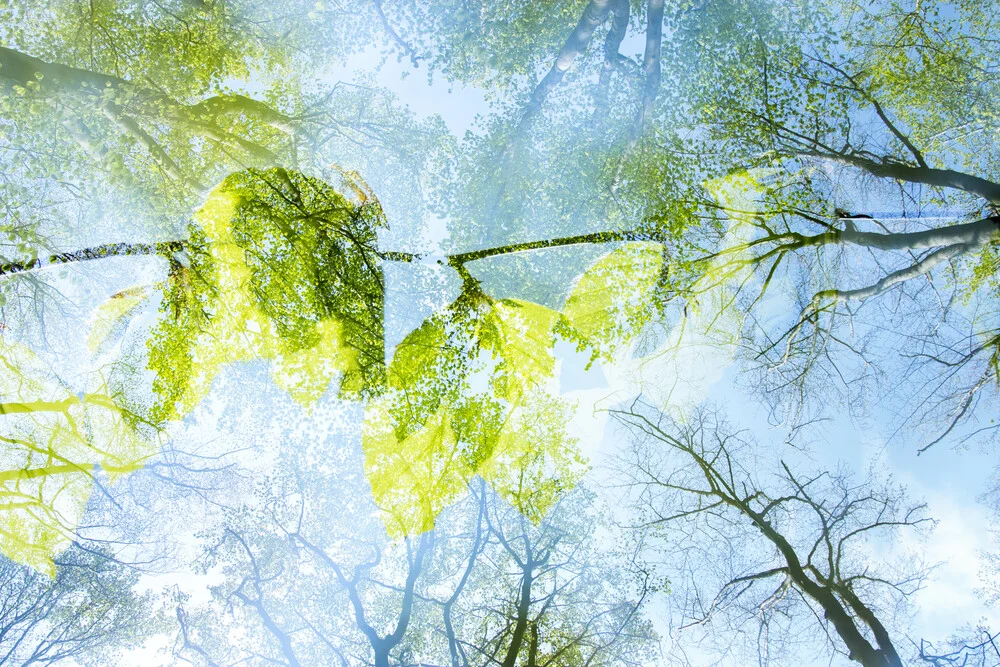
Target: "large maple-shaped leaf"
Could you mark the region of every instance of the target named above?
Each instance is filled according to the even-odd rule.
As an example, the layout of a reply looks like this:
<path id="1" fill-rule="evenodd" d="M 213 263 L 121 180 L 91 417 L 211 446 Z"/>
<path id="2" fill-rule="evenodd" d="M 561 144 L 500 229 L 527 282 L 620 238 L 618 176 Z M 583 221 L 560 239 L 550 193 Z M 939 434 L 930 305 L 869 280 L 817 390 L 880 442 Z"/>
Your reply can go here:
<path id="1" fill-rule="evenodd" d="M 565 432 L 565 406 L 547 391 L 555 368 L 553 330 L 560 314 L 537 304 L 514 300 L 492 300 L 477 290 L 466 291 L 449 307 L 429 318 L 399 344 L 388 370 L 388 391 L 367 407 L 364 434 L 366 471 L 377 504 L 383 509 L 390 532 L 409 536 L 432 528 L 437 515 L 464 494 L 472 477 L 478 474 L 528 517 L 538 521 L 557 498 L 560 491 L 575 486 L 585 466 L 576 451 L 575 441 Z"/>
<path id="2" fill-rule="evenodd" d="M 382 319 L 383 293 L 375 230 L 383 223 L 380 208 L 372 201 L 354 204 L 319 180 L 277 168 L 265 171 L 249 170 L 232 175 L 216 188 L 195 216 L 186 254 L 175 259 L 163 304 L 164 316 L 151 342 L 150 367 L 158 373 L 153 386 L 161 400 L 154 413 L 160 420 L 182 417 L 206 396 L 215 377 L 230 363 L 260 359 L 271 360 L 274 380 L 304 406 L 314 403 L 336 377 L 342 392 L 378 391 L 383 382 Z"/>
<path id="3" fill-rule="evenodd" d="M 656 243 L 637 242 L 623 245 L 599 259 L 584 272 L 577 281 L 563 308 L 567 326 L 561 326 L 559 331 L 567 337 L 578 342 L 579 346 L 590 350 L 594 358 L 612 359 L 616 352 L 628 345 L 657 312 L 656 291 L 661 281 L 664 267 L 663 247 Z"/>
<path id="4" fill-rule="evenodd" d="M 53 557 L 68 546 L 100 476 L 109 481 L 140 468 L 158 449 L 151 437 L 153 432 L 138 415 L 128 410 L 121 397 L 110 394 L 103 378 L 94 375 L 88 391 L 76 393 L 64 386 L 31 350 L 23 345 L 0 337 L 0 502 L 0 552 L 13 560 L 50 573 L 54 573 Z"/>

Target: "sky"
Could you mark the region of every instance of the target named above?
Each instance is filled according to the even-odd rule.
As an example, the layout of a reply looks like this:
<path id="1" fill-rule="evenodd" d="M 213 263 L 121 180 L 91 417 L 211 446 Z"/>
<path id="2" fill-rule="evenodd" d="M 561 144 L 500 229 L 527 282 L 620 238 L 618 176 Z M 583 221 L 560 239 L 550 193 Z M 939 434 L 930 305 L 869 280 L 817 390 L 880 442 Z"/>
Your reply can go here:
<path id="1" fill-rule="evenodd" d="M 733 292 L 724 284 L 678 328 L 674 312 L 649 329 L 649 337 L 613 354 L 614 360 L 595 360 L 562 338 L 555 344 L 556 373 L 545 388 L 572 406 L 567 427 L 590 466 L 583 483 L 593 484 L 609 511 L 620 510 L 619 490 L 607 485 L 623 445 L 607 411 L 639 392 L 681 421 L 705 403 L 724 407 L 731 421 L 750 432 L 770 454 L 829 471 L 844 465 L 860 477 L 871 471 L 905 485 L 910 499 L 927 504 L 928 514 L 939 522 L 926 536 L 873 543 L 868 556 L 873 562 L 918 554 L 934 568 L 924 588 L 913 597 L 913 635 L 941 638 L 983 618 L 990 627 L 1000 627 L 1000 613 L 989 603 L 980 554 L 997 552 L 993 515 L 981 497 L 997 473 L 994 452 L 974 447 L 958 450 L 945 442 L 918 456 L 919 441 L 912 433 L 892 433 L 899 406 L 891 401 L 871 406 L 865 415 L 852 415 L 842 408 L 807 433 L 808 451 L 784 442 L 788 430 L 772 426 L 767 408 L 749 391 L 733 345 L 718 341 L 735 340 L 741 322 L 718 306 Z M 341 445 L 359 460 L 364 456 L 359 441 L 365 418 L 360 402 L 339 400 L 332 387 L 315 406 L 301 407 L 274 387 L 266 362 L 248 362 L 225 370 L 193 413 L 172 426 L 169 435 L 181 446 L 210 457 L 221 446 L 249 477 L 266 478 L 281 457 L 310 438 Z M 432 210 L 414 207 L 412 199 L 385 197 L 388 221 L 418 217 L 419 239 L 408 228 L 388 240 L 404 245 L 381 250 L 420 250 L 420 262 L 384 262 L 386 362 L 406 337 L 462 293 L 460 275 L 439 261 L 446 243 L 467 221 L 445 219 Z M 388 90 L 419 119 L 441 118 L 456 143 L 482 136 L 491 107 L 484 89 L 448 83 L 439 75 L 429 82 L 424 67 L 414 69 L 408 59 L 385 58 L 377 48 L 354 53 L 344 65 L 325 73 L 323 81 L 374 82 Z M 164 516 L 158 527 L 161 537 L 173 543 L 175 568 L 143 575 L 140 586 L 151 592 L 173 587 L 189 595 L 194 605 L 212 600 L 212 587 L 225 580 L 220 568 L 199 568 L 205 530 L 219 521 L 225 508 L 207 501 L 175 509 L 167 496 L 154 499 Z M 161 285 L 169 265 L 160 258 L 102 260 L 84 268 L 43 267 L 53 286 L 92 324 L 99 318 L 98 310 L 123 290 L 136 285 Z M 67 375 L 89 355 L 83 329 L 58 332 L 50 361 Z M 853 210 L 878 211 L 891 219 L 894 201 L 857 183 L 839 180 L 837 197 Z M 470 265 L 469 270 L 496 296 L 518 297 L 525 284 L 512 284 L 501 260 Z M 161 634 L 126 656 L 127 665 L 172 665 L 173 635 Z M 580 283 L 542 277 L 536 290 L 549 308 L 560 310 Z M 761 309 L 766 316 L 780 319 L 796 312 L 787 285 L 778 284 Z M 661 598 L 649 610 L 668 645 L 669 628 L 676 623 Z M 159 305 L 154 298 L 130 326 L 131 335 L 148 333 Z M 728 225 L 723 246 L 745 241 L 750 230 L 735 214 Z M 740 198 L 739 185 L 723 181 L 713 184 L 720 198 Z M 233 496 L 252 502 L 252 486 L 246 479 L 235 482 Z M 564 250 L 532 251 L 531 258 L 553 258 L 553 264 L 563 264 Z M 644 42 L 636 33 L 621 46 L 624 52 L 640 53 Z M 371 173 L 369 180 L 391 186 L 392 176 Z M 588 251 L 587 259 L 597 259 L 603 251 Z"/>
<path id="2" fill-rule="evenodd" d="M 907 537 L 898 542 L 879 545 L 873 559 L 911 552 L 922 553 L 928 564 L 939 564 L 923 589 L 915 597 L 915 636 L 942 637 L 982 618 L 993 627 L 1000 625 L 1000 613 L 984 601 L 979 553 L 996 549 L 990 513 L 978 500 L 995 469 L 992 453 L 975 449 L 957 452 L 943 444 L 918 457 L 912 440 L 885 438 L 891 420 L 887 408 L 863 422 L 842 415 L 821 426 L 806 461 L 828 470 L 844 464 L 861 476 L 872 468 L 906 486 L 910 497 L 927 503 L 929 514 L 939 520 L 937 528 L 921 541 Z M 588 480 L 599 483 L 607 480 L 606 465 L 620 449 L 606 411 L 620 398 L 640 390 L 671 404 L 680 416 L 707 402 L 725 406 L 730 419 L 765 443 L 780 443 L 786 432 L 772 427 L 761 404 L 749 399 L 734 363 L 733 349 L 707 341 L 695 322 L 679 339 L 673 337 L 663 351 L 637 363 L 623 354 L 619 364 L 589 363 L 590 358 L 563 341 L 556 346 L 560 395 L 578 405 L 569 427 L 581 440 L 583 453 L 594 466 Z M 389 90 L 420 117 L 439 115 L 456 138 L 480 129 L 476 122 L 489 112 L 484 92 L 473 87 L 450 86 L 438 78 L 429 86 L 422 70 L 413 71 L 408 61 L 389 60 L 375 73 L 375 81 Z M 428 316 L 451 301 L 460 287 L 452 271 L 431 262 L 423 264 L 390 264 L 386 266 L 387 354 Z M 208 600 L 208 587 L 221 581 L 218 574 L 171 573 L 146 577 L 143 584 L 153 591 L 165 585 L 181 587 L 195 602 Z M 192 438 L 233 437 L 233 433 L 214 423 L 212 405 L 226 390 L 216 390 L 179 437 Z M 168 664 L 169 640 L 161 635 L 130 656 L 136 665 Z M 357 54 L 343 71 L 332 74 L 330 79 L 349 79 L 358 70 L 368 71 L 380 58 L 375 52 Z M 436 217 L 430 220 L 425 241 L 431 255 L 440 251 L 439 242 L 448 236 L 447 223 Z M 667 644 L 671 622 L 661 602 L 650 609 Z M 360 426 L 360 414 L 347 411 L 339 425 L 345 433 Z M 604 502 L 615 505 L 615 490 L 604 491 Z M 427 275 L 432 275 L 433 292 L 427 293 Z M 194 534 L 183 538 L 196 545 Z M 789 307 L 779 302 L 773 308 Z"/>
<path id="3" fill-rule="evenodd" d="M 984 619 L 988 627 L 1000 627 L 1000 612 L 987 599 L 980 556 L 998 549 L 994 518 L 981 497 L 998 468 L 993 450 L 983 447 L 956 448 L 947 442 L 917 456 L 914 440 L 887 437 L 892 424 L 891 406 L 884 406 L 863 423 L 844 415 L 823 426 L 810 455 L 818 468 L 832 469 L 844 463 L 861 476 L 873 468 L 904 485 L 910 498 L 927 504 L 929 515 L 939 520 L 936 528 L 922 540 L 905 539 L 899 544 L 885 544 L 886 554 L 909 550 L 923 552 L 927 564 L 936 566 L 924 588 L 914 597 L 916 636 L 942 637 Z M 705 401 L 725 406 L 731 419 L 764 441 L 784 439 L 784 432 L 769 425 L 765 409 L 749 399 L 740 383 L 731 352 L 690 335 L 681 344 L 682 351 L 644 370 L 660 391 L 669 386 L 671 401 L 685 411 Z M 561 363 L 562 393 L 579 402 L 572 428 L 588 446 L 586 453 L 600 469 L 603 454 L 615 448 L 611 431 L 600 443 L 589 435 L 606 430 L 607 408 L 613 404 L 613 396 L 624 394 L 622 382 L 643 387 L 642 370 L 603 369 L 600 363 L 587 369 L 587 357 L 564 343 L 556 351 Z M 438 80 L 429 86 L 421 71 L 414 72 L 407 61 L 389 60 L 378 72 L 375 79 L 421 116 L 440 115 L 457 138 L 477 130 L 476 120 L 489 112 L 484 92 L 469 86 L 450 86 Z M 864 202 L 858 210 L 871 210 L 889 220 L 894 202 Z M 860 184 L 845 184 L 846 195 L 858 199 Z M 435 219 L 431 232 L 441 238 L 447 233 Z M 359 63 L 371 62 L 375 56 L 363 53 L 356 56 Z M 632 38 L 636 52 L 641 49 L 641 41 Z M 639 375 L 626 380 L 621 373 Z M 403 326 L 395 336 L 401 340 Z M 861 193 L 860 200 L 871 198 Z"/>

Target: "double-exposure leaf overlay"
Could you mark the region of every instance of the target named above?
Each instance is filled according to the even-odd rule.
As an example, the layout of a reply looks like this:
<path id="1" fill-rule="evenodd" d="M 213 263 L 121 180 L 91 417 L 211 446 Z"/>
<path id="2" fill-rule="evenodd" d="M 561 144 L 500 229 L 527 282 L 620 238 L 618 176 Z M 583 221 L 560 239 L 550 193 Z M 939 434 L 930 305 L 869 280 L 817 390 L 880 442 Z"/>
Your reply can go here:
<path id="1" fill-rule="evenodd" d="M 96 377 L 87 391 L 74 392 L 58 381 L 50 369 L 26 346 L 0 336 L 0 527 L 0 553 L 13 560 L 54 575 L 53 556 L 69 545 L 96 484 L 107 483 L 142 466 L 156 451 L 151 429 L 138 415 L 128 409 L 121 397 L 111 393 L 102 378 Z"/>
<path id="2" fill-rule="evenodd" d="M 529 518 L 537 521 L 583 474 L 586 464 L 568 427 L 576 406 L 559 395 L 554 347 L 557 336 L 571 341 L 595 358 L 610 360 L 626 348 L 656 312 L 656 295 L 664 274 L 663 246 L 653 243 L 627 243 L 608 252 L 578 278 L 561 312 L 526 300 L 493 298 L 474 280 L 466 281 L 459 297 L 404 338 L 386 369 L 382 344 L 383 284 L 376 234 L 385 221 L 375 200 L 359 190 L 361 203 L 352 202 L 318 179 L 282 169 L 248 170 L 229 176 L 196 212 L 184 250 L 173 254 L 159 323 L 150 341 L 150 368 L 155 371 L 153 420 L 160 423 L 185 416 L 207 395 L 215 378 L 230 364 L 256 360 L 270 361 L 273 379 L 306 409 L 337 380 L 341 396 L 366 400 L 363 440 L 368 480 L 391 533 L 410 536 L 430 529 L 439 513 L 464 495 L 472 478 L 478 475 Z M 139 299 L 128 296 L 99 318 L 93 335 L 100 339 L 117 318 L 127 316 Z"/>
<path id="3" fill-rule="evenodd" d="M 553 350 L 557 333 L 604 358 L 627 346 L 654 313 L 654 298 L 662 267 L 662 254 L 655 244 L 636 243 L 624 245 L 600 259 L 580 277 L 562 313 L 534 303 L 512 299 L 492 299 L 471 285 L 448 307 L 428 319 L 398 346 L 388 371 L 388 392 L 368 408 L 364 434 L 367 473 L 377 502 L 386 512 L 390 529 L 406 535 L 431 529 L 436 515 L 462 495 L 474 474 L 482 477 L 531 520 L 540 520 L 562 492 L 574 486 L 586 468 L 576 440 L 566 428 L 575 407 L 554 391 L 556 362 Z"/>
<path id="4" fill-rule="evenodd" d="M 383 376 L 381 272 L 375 248 L 377 227 L 383 223 L 376 203 L 356 205 L 319 180 L 278 168 L 265 171 L 249 170 L 231 175 L 215 189 L 195 216 L 187 252 L 175 261 L 164 301 L 166 312 L 151 342 L 150 367 L 158 373 L 154 386 L 160 400 L 155 416 L 161 420 L 182 417 L 206 396 L 215 377 L 230 363 L 258 359 L 271 360 L 274 381 L 304 406 L 316 401 L 334 378 L 340 378 L 341 391 L 352 393 L 379 385 Z"/>

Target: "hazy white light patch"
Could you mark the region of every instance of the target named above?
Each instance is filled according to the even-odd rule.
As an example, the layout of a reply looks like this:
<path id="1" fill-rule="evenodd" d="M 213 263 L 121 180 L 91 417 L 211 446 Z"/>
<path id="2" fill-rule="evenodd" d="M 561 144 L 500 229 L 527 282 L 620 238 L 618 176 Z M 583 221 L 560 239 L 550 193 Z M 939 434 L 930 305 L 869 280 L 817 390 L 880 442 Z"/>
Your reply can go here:
<path id="1" fill-rule="evenodd" d="M 568 429 L 586 443 L 604 433 L 608 409 L 639 396 L 676 418 L 683 418 L 704 401 L 733 361 L 743 322 L 734 302 L 735 286 L 742 283 L 752 288 L 757 279 L 746 280 L 746 274 L 721 274 L 736 254 L 719 257 L 708 265 L 704 274 L 708 284 L 695 302 L 685 305 L 683 311 L 667 314 L 668 322 L 655 322 L 647 327 L 647 335 L 641 336 L 610 362 L 600 363 L 600 369 L 606 379 L 605 387 L 581 389 L 564 386 L 564 398 L 577 401 L 577 409 Z M 759 179 L 766 178 L 771 172 L 739 173 L 707 184 L 721 204 L 739 211 L 753 211 L 757 204 L 752 195 L 759 186 Z M 750 213 L 733 213 L 721 247 L 722 251 L 733 250 L 749 240 L 751 229 L 745 220 Z M 563 358 L 564 363 L 581 364 L 580 355 Z M 580 371 L 564 372 L 567 377 L 585 377 Z M 645 352 L 650 347 L 656 347 L 652 352 Z"/>
<path id="2" fill-rule="evenodd" d="M 936 520 L 937 524 L 931 532 L 924 536 L 912 530 L 901 531 L 895 544 L 872 544 L 872 558 L 918 555 L 927 566 L 935 566 L 924 586 L 909 599 L 915 609 L 914 628 L 915 637 L 933 641 L 940 641 L 968 626 L 973 626 L 982 620 L 995 631 L 1000 625 L 1000 612 L 985 600 L 982 554 L 996 552 L 997 547 L 988 510 L 969 495 L 968 489 L 961 490 L 955 485 L 956 465 L 953 460 L 944 467 L 938 467 L 937 485 L 932 486 L 917 478 L 917 465 L 912 461 L 905 463 L 887 449 L 881 441 L 870 439 L 863 443 L 862 463 L 904 485 L 911 504 L 926 502 L 926 515 Z M 971 456 L 964 461 L 966 467 L 977 465 Z M 945 452 L 952 458 L 956 452 Z"/>
<path id="3" fill-rule="evenodd" d="M 398 61 L 393 58 L 382 61 L 382 55 L 372 48 L 350 56 L 343 70 L 344 74 L 374 70 L 375 83 L 393 92 L 403 104 L 420 117 L 441 116 L 451 133 L 460 138 L 473 129 L 480 117 L 485 116 L 489 111 L 485 90 L 477 87 L 447 82 L 440 76 L 429 80 L 427 70 L 423 68 L 413 68 L 409 61 Z"/>
<path id="4" fill-rule="evenodd" d="M 930 515 L 940 521 L 925 545 L 927 562 L 942 564 L 934 572 L 927 586 L 912 598 L 918 610 L 916 621 L 917 632 L 924 637 L 942 637 L 950 630 L 957 630 L 963 625 L 974 624 L 983 617 L 991 628 L 1000 628 L 1000 612 L 986 603 L 980 590 L 983 586 L 981 553 L 996 551 L 986 511 L 982 507 L 958 503 L 946 493 L 937 491 L 926 494 Z"/>

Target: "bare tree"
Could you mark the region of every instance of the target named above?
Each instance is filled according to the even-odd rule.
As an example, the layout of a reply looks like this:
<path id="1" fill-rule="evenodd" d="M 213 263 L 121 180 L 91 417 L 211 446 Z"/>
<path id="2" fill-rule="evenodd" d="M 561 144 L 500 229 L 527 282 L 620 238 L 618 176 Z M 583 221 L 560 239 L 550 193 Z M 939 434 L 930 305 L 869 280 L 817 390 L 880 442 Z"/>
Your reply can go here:
<path id="1" fill-rule="evenodd" d="M 703 639 L 717 639 L 727 651 L 749 650 L 762 665 L 779 658 L 783 650 L 801 656 L 817 639 L 834 652 L 868 667 L 902 666 L 902 636 L 892 623 L 894 611 L 920 588 L 927 570 L 910 562 L 893 569 L 867 551 L 901 530 L 919 529 L 930 523 L 923 505 L 908 503 L 899 487 L 869 479 L 857 481 L 844 471 L 805 473 L 781 460 L 779 470 L 767 471 L 768 460 L 746 435 L 735 431 L 712 412 L 699 412 L 686 424 L 672 421 L 638 404 L 614 414 L 634 435 L 634 448 L 622 467 L 626 487 L 631 489 L 644 516 L 643 528 L 661 537 L 661 547 L 680 571 L 670 579 L 676 588 L 671 599 L 682 616 L 681 633 L 701 630 Z"/>
<path id="2" fill-rule="evenodd" d="M 688 143 L 704 181 L 666 184 L 659 215 L 690 222 L 672 254 L 678 265 L 676 287 L 684 305 L 697 304 L 704 293 L 720 285 L 733 285 L 732 302 L 745 313 L 743 356 L 756 371 L 752 382 L 789 421 L 839 392 L 854 407 L 871 407 L 866 391 L 891 400 L 902 425 L 923 430 L 925 448 L 950 437 L 965 438 L 996 434 L 996 426 L 984 418 L 996 396 L 999 341 L 996 325 L 996 256 L 1000 235 L 1000 195 L 994 146 L 982 138 L 991 121 L 995 86 L 994 18 L 971 6 L 947 18 L 918 3 L 899 10 L 889 4 L 848 5 L 845 10 L 748 0 L 735 6 L 706 6 L 673 21 L 677 103 L 697 118 Z M 659 141 L 662 162 L 685 174 L 675 142 Z M 922 95 L 964 100 L 954 105 L 917 103 Z M 947 72 L 929 63 L 949 62 Z"/>

